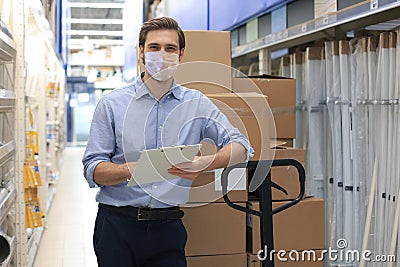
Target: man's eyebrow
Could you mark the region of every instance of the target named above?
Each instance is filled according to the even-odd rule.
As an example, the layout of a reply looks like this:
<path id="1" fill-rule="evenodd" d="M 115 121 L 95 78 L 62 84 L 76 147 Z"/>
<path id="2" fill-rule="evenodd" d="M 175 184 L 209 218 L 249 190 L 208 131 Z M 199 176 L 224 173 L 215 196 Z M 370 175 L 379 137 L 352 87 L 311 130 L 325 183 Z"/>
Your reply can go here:
<path id="1" fill-rule="evenodd" d="M 178 45 L 176 44 L 170 43 L 172 44 L 166 44 L 166 46 L 171 47 L 178 47 Z M 160 44 L 158 43 L 150 43 L 146 45 L 149 45 L 147 46 L 154 45 L 160 46 Z"/>

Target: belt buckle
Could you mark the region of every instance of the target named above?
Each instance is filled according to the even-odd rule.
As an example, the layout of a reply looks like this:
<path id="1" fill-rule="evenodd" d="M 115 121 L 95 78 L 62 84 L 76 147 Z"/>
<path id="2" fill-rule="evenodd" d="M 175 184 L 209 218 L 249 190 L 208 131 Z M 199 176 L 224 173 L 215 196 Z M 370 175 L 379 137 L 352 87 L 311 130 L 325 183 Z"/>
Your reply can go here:
<path id="1" fill-rule="evenodd" d="M 139 207 L 137 211 L 137 216 L 136 216 L 138 221 L 142 221 L 147 220 L 141 216 L 143 216 L 142 211 L 143 210 Z"/>

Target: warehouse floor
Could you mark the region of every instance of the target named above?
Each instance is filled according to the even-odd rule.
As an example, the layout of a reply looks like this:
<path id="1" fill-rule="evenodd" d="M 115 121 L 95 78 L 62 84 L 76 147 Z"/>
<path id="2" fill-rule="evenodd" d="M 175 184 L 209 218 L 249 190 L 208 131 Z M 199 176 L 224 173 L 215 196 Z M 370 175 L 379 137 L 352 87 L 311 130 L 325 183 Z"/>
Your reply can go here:
<path id="1" fill-rule="evenodd" d="M 68 147 L 65 150 L 61 168 L 60 178 L 56 186 L 57 190 L 45 224 L 45 228 L 35 261 L 34 267 L 90 267 L 97 266 L 96 258 L 93 250 L 92 241 L 93 228 L 98 205 L 95 201 L 95 195 L 98 189 L 90 189 L 87 184 L 83 176 L 81 159 L 84 151 L 84 147 Z"/>

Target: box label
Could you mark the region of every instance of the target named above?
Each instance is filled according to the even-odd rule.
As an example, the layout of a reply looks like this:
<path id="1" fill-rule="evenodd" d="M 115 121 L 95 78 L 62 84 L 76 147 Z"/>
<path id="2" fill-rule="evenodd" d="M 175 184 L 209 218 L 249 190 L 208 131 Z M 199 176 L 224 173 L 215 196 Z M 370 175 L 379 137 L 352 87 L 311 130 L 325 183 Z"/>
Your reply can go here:
<path id="1" fill-rule="evenodd" d="M 238 169 L 234 169 L 229 173 L 228 180 L 228 192 L 232 190 L 246 190 L 247 186 L 246 185 L 246 169 L 244 168 L 236 168 Z M 215 191 L 222 191 L 221 180 L 221 176 L 223 171 L 222 167 L 221 169 L 216 169 L 215 172 Z"/>

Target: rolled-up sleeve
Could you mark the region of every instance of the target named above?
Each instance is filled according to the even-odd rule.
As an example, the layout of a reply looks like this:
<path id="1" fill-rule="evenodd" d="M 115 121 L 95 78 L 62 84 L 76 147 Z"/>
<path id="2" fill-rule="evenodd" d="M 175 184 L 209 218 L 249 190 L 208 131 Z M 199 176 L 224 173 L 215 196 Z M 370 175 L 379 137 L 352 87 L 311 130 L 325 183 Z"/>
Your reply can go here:
<path id="1" fill-rule="evenodd" d="M 94 181 L 94 171 L 98 164 L 102 162 L 110 162 L 111 158 L 115 151 L 115 128 L 113 115 L 105 99 L 103 97 L 99 102 L 95 110 L 90 129 L 90 132 L 87 145 L 86 150 L 83 156 L 82 162 L 84 166 L 84 175 L 90 187 L 99 187 Z"/>
<path id="2" fill-rule="evenodd" d="M 254 155 L 254 150 L 251 145 L 248 139 L 236 128 L 230 123 L 225 114 L 221 112 L 218 108 L 212 101 L 208 99 L 208 103 L 209 107 L 210 115 L 206 122 L 203 133 L 203 137 L 206 139 L 211 139 L 219 149 L 230 143 L 238 143 L 242 145 L 246 150 L 246 161 L 249 161 Z"/>

